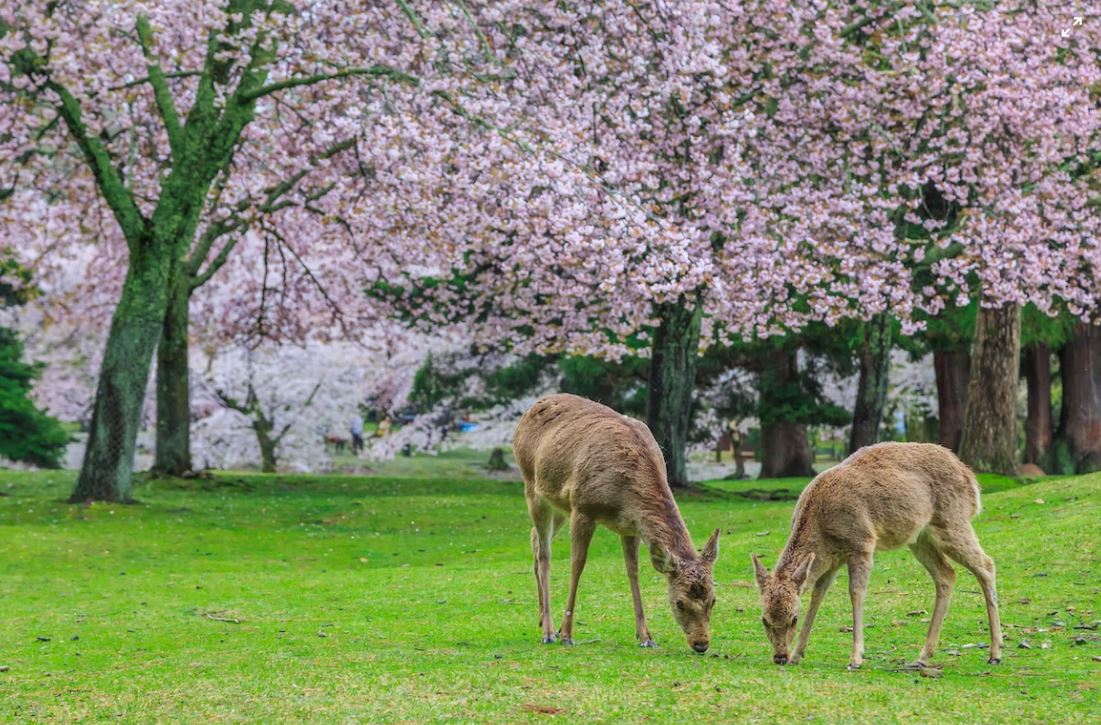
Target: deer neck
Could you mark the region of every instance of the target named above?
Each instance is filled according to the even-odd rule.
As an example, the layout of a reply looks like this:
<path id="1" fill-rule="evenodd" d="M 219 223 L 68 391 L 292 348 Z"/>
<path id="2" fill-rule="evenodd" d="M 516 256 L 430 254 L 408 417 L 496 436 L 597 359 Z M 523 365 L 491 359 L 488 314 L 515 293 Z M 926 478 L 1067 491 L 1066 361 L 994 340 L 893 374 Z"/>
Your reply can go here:
<path id="1" fill-rule="evenodd" d="M 777 574 L 789 573 L 803 563 L 808 557 L 817 552 L 819 541 L 817 531 L 804 520 L 798 520 L 793 528 L 791 535 L 778 560 L 775 570 Z"/>
<path id="2" fill-rule="evenodd" d="M 637 527 L 641 539 L 646 543 L 648 548 L 652 550 L 657 546 L 675 555 L 682 560 L 695 560 L 697 554 L 686 526 L 672 498 L 671 493 L 647 500 L 640 506 Z"/>

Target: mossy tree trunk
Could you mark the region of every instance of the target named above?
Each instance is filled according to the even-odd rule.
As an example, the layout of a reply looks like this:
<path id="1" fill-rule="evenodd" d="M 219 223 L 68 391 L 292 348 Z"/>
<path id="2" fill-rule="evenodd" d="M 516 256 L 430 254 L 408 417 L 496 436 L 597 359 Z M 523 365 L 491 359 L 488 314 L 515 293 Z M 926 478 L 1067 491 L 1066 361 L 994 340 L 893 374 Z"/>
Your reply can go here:
<path id="1" fill-rule="evenodd" d="M 686 451 L 691 420 L 702 311 L 698 301 L 686 301 L 682 298 L 676 302 L 664 303 L 658 307 L 659 324 L 656 330 L 653 342 L 647 403 L 647 422 L 665 458 L 669 485 L 673 488 L 683 488 L 689 485 L 686 467 Z"/>
<path id="2" fill-rule="evenodd" d="M 1063 389 L 1059 428 L 1053 448 L 1053 468 L 1062 473 L 1083 473 L 1101 470 L 1101 328 L 1087 323 L 1075 323 L 1070 338 L 1060 351 L 1060 371 Z"/>
<path id="3" fill-rule="evenodd" d="M 858 354 L 860 367 L 856 400 L 854 405 L 848 450 L 850 454 L 861 448 L 877 442 L 886 401 L 889 374 L 892 330 L 889 316 L 881 314 L 864 324 L 864 335 Z"/>
<path id="4" fill-rule="evenodd" d="M 277 469 L 277 451 L 278 439 L 272 435 L 273 429 L 273 424 L 261 415 L 253 422 L 252 427 L 256 435 L 261 455 L 261 470 L 265 473 L 275 473 Z"/>
<path id="5" fill-rule="evenodd" d="M 190 425 L 189 306 L 192 287 L 187 276 L 178 274 L 168 297 L 157 356 L 156 397 L 156 449 L 154 469 L 159 475 L 178 476 L 191 472 Z"/>
<path id="6" fill-rule="evenodd" d="M 179 113 L 165 75 L 156 59 L 154 35 L 149 19 L 141 15 L 136 21 L 135 36 L 147 61 L 148 78 L 167 137 L 171 160 L 150 215 L 145 216 L 105 144 L 84 123 L 81 102 L 63 85 L 50 79 L 46 85 L 56 95 L 58 114 L 82 154 L 127 243 L 130 255 L 126 281 L 112 320 L 99 380 L 85 457 L 71 501 L 130 500 L 132 493 L 132 468 L 142 404 L 149 381 L 152 359 L 163 329 L 170 293 L 182 271 L 182 262 L 196 234 L 213 180 L 228 167 L 243 130 L 253 119 L 257 100 L 282 86 L 265 86 L 272 48 L 258 42 L 254 48 L 254 63 L 238 80 L 231 96 L 219 101 L 218 85 L 227 86 L 226 67 L 219 59 L 219 45 L 212 40 L 196 84 L 192 105 L 185 117 Z M 251 23 L 248 0 L 232 0 L 230 10 L 241 11 L 243 19 L 232 23 Z"/>
<path id="7" fill-rule="evenodd" d="M 120 299 L 113 315 L 100 373 L 84 459 L 71 502 L 98 500 L 127 502 L 132 499 L 132 472 L 135 448 L 145 394 L 148 386 L 152 356 L 159 341 L 166 303 L 168 280 L 171 276 L 171 261 L 155 246 L 142 244 L 132 257 Z"/>
<path id="8" fill-rule="evenodd" d="M 934 350 L 933 359 L 937 391 L 938 411 L 938 432 L 939 444 L 958 453 L 966 404 L 968 379 L 970 372 L 970 354 L 966 351 L 944 350 Z"/>
<path id="9" fill-rule="evenodd" d="M 1025 432 L 1024 462 L 1035 464 L 1047 472 L 1052 468 L 1049 454 L 1053 439 L 1053 420 L 1051 394 L 1051 352 L 1048 346 L 1042 343 L 1033 343 L 1024 348 L 1022 354 L 1022 365 L 1027 384 L 1027 397 L 1028 405 Z"/>
<path id="10" fill-rule="evenodd" d="M 977 318 L 963 429 L 960 441 L 960 458 L 975 469 L 1013 475 L 1018 474 L 1016 403 L 1019 376 L 1021 323 L 1020 306 L 1011 304 L 996 309 L 980 308 Z"/>
<path id="11" fill-rule="evenodd" d="M 785 419 L 780 412 L 790 407 L 790 396 L 800 387 L 797 349 L 774 348 L 768 351 L 759 376 L 759 402 L 761 430 L 761 467 L 760 478 L 814 476 L 813 455 L 809 444 L 806 424 Z"/>

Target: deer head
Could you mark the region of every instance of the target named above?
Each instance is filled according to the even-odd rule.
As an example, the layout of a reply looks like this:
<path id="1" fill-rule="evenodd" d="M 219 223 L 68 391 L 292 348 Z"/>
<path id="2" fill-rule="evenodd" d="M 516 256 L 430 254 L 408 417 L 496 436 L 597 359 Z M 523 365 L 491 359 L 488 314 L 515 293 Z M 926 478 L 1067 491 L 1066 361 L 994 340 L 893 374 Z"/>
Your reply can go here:
<path id="1" fill-rule="evenodd" d="M 775 571 L 771 573 L 762 565 L 756 555 L 751 555 L 762 606 L 762 621 L 767 636 L 772 646 L 774 663 L 785 666 L 791 658 L 791 644 L 797 629 L 801 593 L 811 566 L 815 558 L 813 552 L 793 569 L 785 572 Z"/>
<path id="2" fill-rule="evenodd" d="M 698 556 L 688 559 L 681 558 L 659 547 L 653 547 L 651 551 L 652 561 L 656 569 L 667 575 L 669 600 L 673 615 L 685 634 L 689 645 L 693 650 L 701 654 L 707 651 L 710 639 L 709 624 L 715 598 L 712 570 L 718 554 L 719 529 L 716 529 Z"/>

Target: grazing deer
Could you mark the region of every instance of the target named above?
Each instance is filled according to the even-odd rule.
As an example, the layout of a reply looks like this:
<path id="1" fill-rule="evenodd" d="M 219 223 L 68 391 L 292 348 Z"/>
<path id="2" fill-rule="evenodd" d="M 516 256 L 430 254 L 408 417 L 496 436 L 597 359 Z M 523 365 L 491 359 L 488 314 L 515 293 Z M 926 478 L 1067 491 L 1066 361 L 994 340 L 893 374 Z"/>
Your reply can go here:
<path id="1" fill-rule="evenodd" d="M 526 501 L 533 524 L 531 538 L 544 644 L 557 641 L 552 625 L 549 578 L 552 540 L 568 512 L 570 519 L 572 569 L 567 607 L 558 635 L 564 644 L 572 644 L 576 593 L 596 524 L 601 523 L 620 535 L 633 600 L 637 640 L 642 647 L 656 647 L 645 620 L 638 581 L 638 558 L 640 539 L 646 542 L 654 568 L 667 576 L 670 606 L 694 651 L 704 653 L 709 645 L 709 620 L 715 600 L 712 571 L 717 555 L 719 530 L 715 530 L 701 553 L 697 553 L 668 486 L 663 455 L 647 426 L 590 400 L 562 393 L 541 398 L 521 418 L 514 437 L 514 452 L 524 480 Z"/>
<path id="2" fill-rule="evenodd" d="M 979 485 L 968 467 L 946 448 L 931 444 L 885 443 L 862 448 L 837 466 L 817 476 L 802 493 L 796 505 L 789 539 L 771 575 L 753 554 L 752 558 L 763 609 L 763 622 L 777 664 L 797 663 L 804 654 L 816 613 L 840 566 L 847 565 L 853 616 L 853 642 L 849 669 L 856 669 L 863 663 L 863 608 L 874 552 L 907 546 L 932 577 L 935 585 L 935 603 L 925 643 L 913 667 L 924 667 L 934 653 L 956 575 L 949 558 L 961 564 L 975 574 L 984 595 L 991 637 L 989 663 L 1000 663 L 1002 642 L 996 593 L 994 561 L 984 552 L 969 521 L 981 510 Z M 798 619 L 801 592 L 812 587 L 811 597 L 793 656 L 789 652 Z"/>

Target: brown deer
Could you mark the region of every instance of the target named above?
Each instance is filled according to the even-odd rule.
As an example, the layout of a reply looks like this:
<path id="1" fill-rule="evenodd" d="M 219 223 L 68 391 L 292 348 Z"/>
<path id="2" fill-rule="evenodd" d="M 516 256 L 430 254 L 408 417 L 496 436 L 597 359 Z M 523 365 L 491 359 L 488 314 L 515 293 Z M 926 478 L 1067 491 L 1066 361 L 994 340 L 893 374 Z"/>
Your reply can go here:
<path id="1" fill-rule="evenodd" d="M 796 663 L 803 657 L 816 613 L 840 566 L 847 565 L 853 616 L 853 641 L 849 669 L 859 668 L 864 661 L 863 608 L 874 552 L 907 546 L 932 577 L 935 587 L 935 604 L 924 646 L 912 667 L 924 668 L 934 653 L 956 577 L 949 558 L 961 564 L 975 574 L 984 595 L 991 637 L 989 663 L 1000 663 L 1002 642 L 996 593 L 994 562 L 983 550 L 970 523 L 981 507 L 979 486 L 971 471 L 950 451 L 938 445 L 915 443 L 885 443 L 862 448 L 840 464 L 818 475 L 802 493 L 796 505 L 789 539 L 771 575 L 754 554 L 752 558 L 763 609 L 763 623 L 777 664 Z M 794 654 L 789 651 L 797 625 L 801 592 L 813 589 Z"/>
<path id="2" fill-rule="evenodd" d="M 709 620 L 715 600 L 712 571 L 717 556 L 719 530 L 715 530 L 701 553 L 697 553 L 669 488 L 663 456 L 647 425 L 594 402 L 570 394 L 548 395 L 533 405 L 520 420 L 514 438 L 514 452 L 524 481 L 526 502 L 533 524 L 531 537 L 543 643 L 555 643 L 556 635 L 552 625 L 549 580 L 552 538 L 570 514 L 572 572 L 565 614 L 557 635 L 563 644 L 572 644 L 576 593 L 596 524 L 600 523 L 620 535 L 633 600 L 637 640 L 642 647 L 656 647 L 646 623 L 638 581 L 638 558 L 640 539 L 647 543 L 653 567 L 667 576 L 670 606 L 694 651 L 704 653 L 709 647 Z"/>

